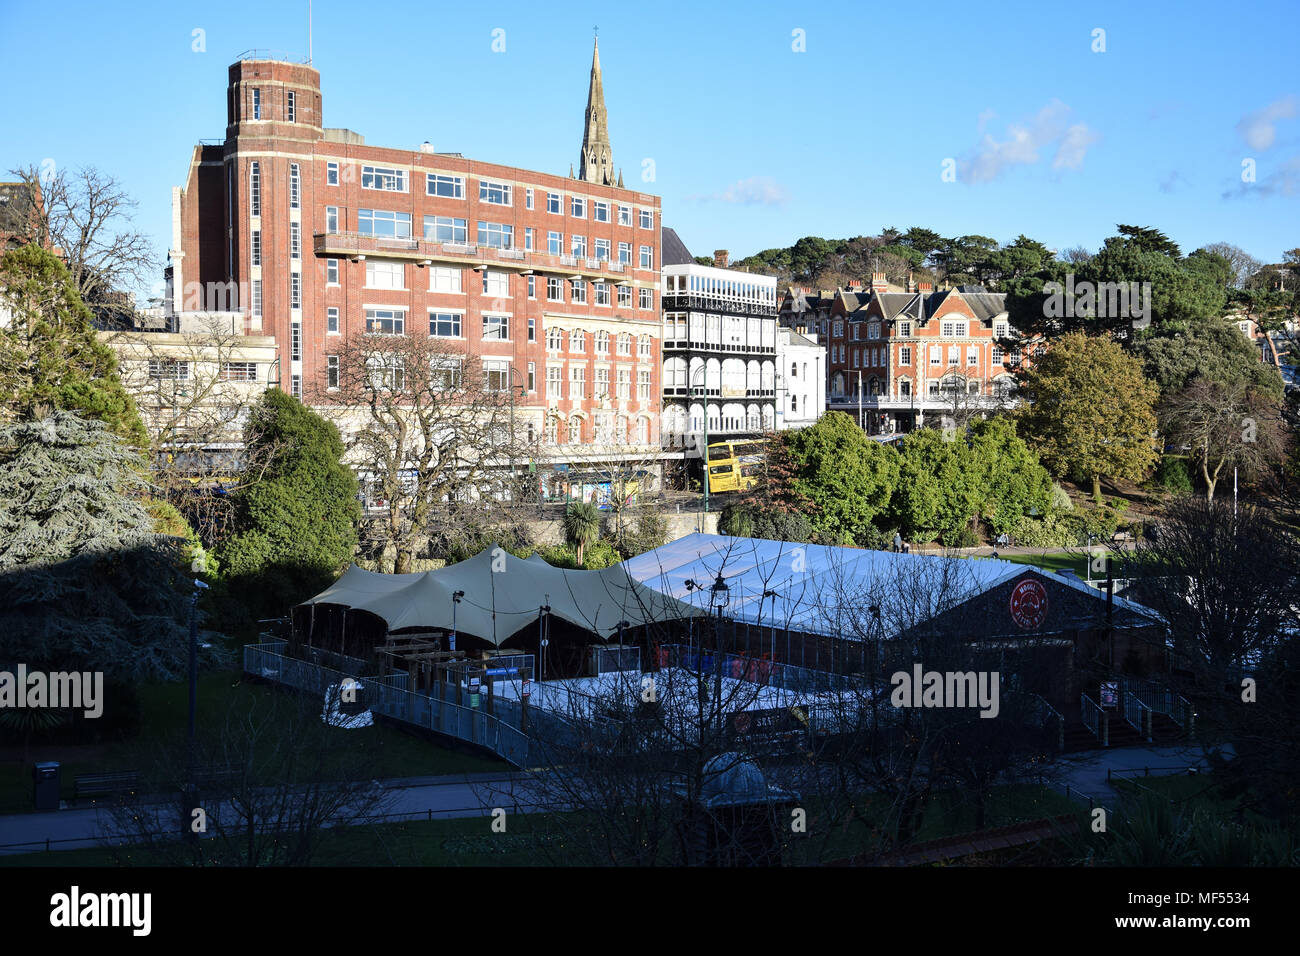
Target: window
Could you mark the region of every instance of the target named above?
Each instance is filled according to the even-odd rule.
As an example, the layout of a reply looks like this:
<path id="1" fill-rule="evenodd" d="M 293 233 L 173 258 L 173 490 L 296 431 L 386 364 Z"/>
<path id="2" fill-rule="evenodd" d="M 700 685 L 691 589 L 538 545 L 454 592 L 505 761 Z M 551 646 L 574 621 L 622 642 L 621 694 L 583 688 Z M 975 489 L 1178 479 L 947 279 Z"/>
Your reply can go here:
<path id="1" fill-rule="evenodd" d="M 967 358 L 967 366 L 978 366 L 978 349 L 973 347 L 968 349 Z"/>
<path id="2" fill-rule="evenodd" d="M 536 319 L 533 317 L 529 317 L 527 321 L 527 342 L 536 342 Z"/>
<path id="3" fill-rule="evenodd" d="M 861 349 L 855 349 L 853 353 L 853 363 L 854 367 L 861 367 L 862 364 L 861 359 Z"/>
<path id="4" fill-rule="evenodd" d="M 844 336 L 844 325 L 843 321 L 836 321 L 834 324 L 834 336 L 838 338 Z"/>
<path id="5" fill-rule="evenodd" d="M 411 238 L 411 214 L 384 210 L 358 209 L 358 232 L 363 235 L 396 238 Z"/>
<path id="6" fill-rule="evenodd" d="M 604 201 L 593 201 L 593 220 L 597 222 L 610 222 L 610 206 L 608 202 Z"/>
<path id="7" fill-rule="evenodd" d="M 871 322 L 868 326 L 868 340 L 879 340 L 881 337 L 881 326 L 879 322 Z"/>
<path id="8" fill-rule="evenodd" d="M 649 269 L 653 268 L 653 251 L 651 246 L 640 245 L 640 267 L 644 269 Z"/>
<path id="9" fill-rule="evenodd" d="M 585 280 L 577 279 L 575 280 L 570 280 L 570 302 L 576 304 L 587 304 L 587 285 Z"/>
<path id="10" fill-rule="evenodd" d="M 610 287 L 608 283 L 602 282 L 595 282 L 593 285 L 595 293 L 595 304 L 598 306 L 604 306 L 608 307 L 610 304 Z"/>
<path id="11" fill-rule="evenodd" d="M 436 388 L 447 390 L 460 388 L 462 381 L 462 362 L 454 357 L 437 355 L 430 357 L 430 382 Z"/>
<path id="12" fill-rule="evenodd" d="M 575 366 L 570 369 L 570 380 L 569 399 L 585 399 L 586 395 L 585 367 Z"/>
<path id="13" fill-rule="evenodd" d="M 450 266 L 430 266 L 429 270 L 430 276 L 430 292 L 458 294 L 463 292 L 462 280 L 463 274 L 461 268 Z"/>
<path id="14" fill-rule="evenodd" d="M 653 309 L 653 290 L 646 288 L 639 289 L 639 308 L 647 310 Z"/>
<path id="15" fill-rule="evenodd" d="M 618 207 L 618 224 L 621 226 L 632 226 L 632 210 L 630 206 L 620 204 Z"/>
<path id="16" fill-rule="evenodd" d="M 943 336 L 948 337 L 958 336 L 966 334 L 965 323 L 954 321 L 944 321 L 941 325 L 941 332 Z"/>
<path id="17" fill-rule="evenodd" d="M 558 421 L 554 418 L 549 418 L 545 424 L 545 440 L 551 444 L 558 444 Z"/>
<path id="18" fill-rule="evenodd" d="M 301 398 L 302 393 L 302 378 L 301 374 L 291 374 L 291 394 L 295 397 Z"/>
<path id="19" fill-rule="evenodd" d="M 339 284 L 339 260 L 335 259 L 326 259 L 326 278 L 328 284 Z"/>
<path id="20" fill-rule="evenodd" d="M 260 162 L 255 160 L 250 162 L 249 166 L 250 186 L 250 216 L 260 216 L 261 195 L 260 194 Z"/>
<path id="21" fill-rule="evenodd" d="M 430 311 L 429 316 L 429 335 L 436 337 L 460 338 L 462 334 L 462 314 L 450 312 L 438 312 Z"/>
<path id="22" fill-rule="evenodd" d="M 992 347 L 991 357 L 992 364 L 997 365 L 1004 364 L 1003 351 L 1001 347 L 996 345 Z"/>
<path id="23" fill-rule="evenodd" d="M 632 308 L 632 290 L 630 286 L 622 285 L 617 286 L 618 307 L 623 308 Z"/>
<path id="24" fill-rule="evenodd" d="M 558 256 L 563 254 L 563 236 L 561 232 L 555 231 L 548 231 L 548 254 Z"/>
<path id="25" fill-rule="evenodd" d="M 900 348 L 899 356 L 900 354 L 899 363 L 901 365 L 911 365 L 912 361 L 912 348 L 909 346 L 904 346 Z"/>
<path id="26" fill-rule="evenodd" d="M 940 394 L 939 383 L 935 381 L 930 381 L 928 384 L 928 395 L 931 397 L 936 397 Z"/>
<path id="27" fill-rule="evenodd" d="M 906 335 L 910 336 L 912 333 L 912 322 L 898 322 L 898 335 Z"/>
<path id="28" fill-rule="evenodd" d="M 595 258 L 606 261 L 610 260 L 610 249 L 611 247 L 610 240 L 606 239 L 597 238 L 594 243 L 595 249 Z"/>
<path id="29" fill-rule="evenodd" d="M 586 237 L 581 235 L 573 235 L 571 238 L 571 255 L 575 257 L 581 257 L 585 258 L 587 254 L 587 248 Z"/>
<path id="30" fill-rule="evenodd" d="M 509 316 L 504 315 L 484 314 L 482 318 L 483 324 L 483 333 L 482 337 L 484 341 L 509 341 Z"/>
<path id="31" fill-rule="evenodd" d="M 298 222 L 290 222 L 290 257 L 295 260 L 301 258 L 301 224 Z"/>
<path id="32" fill-rule="evenodd" d="M 1000 339 L 1004 339 L 1008 337 L 1008 323 L 1004 322 L 994 322 L 994 337 Z"/>
<path id="33" fill-rule="evenodd" d="M 296 209 L 300 208 L 300 202 L 301 180 L 299 164 L 293 162 L 290 166 L 289 208 Z"/>
<path id="34" fill-rule="evenodd" d="M 585 333 L 580 330 L 572 330 L 569 334 L 569 351 L 574 352 L 581 353 L 585 352 Z"/>
<path id="35" fill-rule="evenodd" d="M 366 285 L 373 288 L 404 289 L 404 265 L 399 262 L 391 262 L 368 259 L 366 263 Z"/>
<path id="36" fill-rule="evenodd" d="M 631 396 L 631 370 L 627 368 L 620 368 L 617 372 L 617 389 L 616 396 L 618 400 L 628 400 Z"/>
<path id="37" fill-rule="evenodd" d="M 250 246 L 251 252 L 251 266 L 261 266 L 261 230 L 252 230 Z"/>
<path id="38" fill-rule="evenodd" d="M 253 113 L 252 118 L 255 120 L 261 120 L 261 92 L 259 88 L 252 88 L 252 107 Z"/>
<path id="39" fill-rule="evenodd" d="M 374 308 L 365 310 L 366 334 L 385 334 L 400 335 L 404 334 L 405 310 L 396 309 Z"/>
<path id="40" fill-rule="evenodd" d="M 561 194 L 548 192 L 547 195 L 547 212 L 553 214 L 561 214 Z"/>
<path id="41" fill-rule="evenodd" d="M 959 363 L 960 357 L 960 347 L 956 346 L 950 346 L 948 352 L 948 365 L 955 365 Z"/>
<path id="42" fill-rule="evenodd" d="M 477 244 L 494 248 L 513 249 L 513 225 L 479 221 L 477 227 Z"/>
<path id="43" fill-rule="evenodd" d="M 339 164 L 336 162 L 327 162 L 327 185 L 332 186 L 339 186 Z"/>
<path id="44" fill-rule="evenodd" d="M 503 392 L 510 389 L 510 367 L 508 362 L 504 360 L 488 360 L 483 362 L 483 368 L 486 387 L 488 391 Z"/>
<path id="45" fill-rule="evenodd" d="M 223 362 L 221 368 L 221 380 L 225 381 L 246 382 L 256 382 L 256 362 L 250 362 L 240 361 L 238 362 Z"/>
<path id="46" fill-rule="evenodd" d="M 339 230 L 339 208 L 331 205 L 326 208 L 326 233 L 337 233 Z"/>
<path id="47" fill-rule="evenodd" d="M 606 330 L 601 330 L 596 333 L 595 340 L 595 352 L 599 355 L 607 355 L 609 351 L 609 334 Z"/>
<path id="48" fill-rule="evenodd" d="M 296 92 L 291 90 L 287 92 L 287 120 L 291 123 L 296 122 Z"/>
<path id="49" fill-rule="evenodd" d="M 334 334 L 339 334 L 339 307 L 327 307 L 327 333 Z"/>
<path id="50" fill-rule="evenodd" d="M 942 364 L 942 350 L 940 346 L 930 346 L 930 366 L 937 366 Z"/>
<path id="51" fill-rule="evenodd" d="M 404 388 L 404 363 L 401 356 L 369 356 L 366 360 L 369 377 L 370 388 L 377 390 L 383 389 L 400 390 Z"/>
<path id="52" fill-rule="evenodd" d="M 482 274 L 482 294 L 500 298 L 509 298 L 509 274 L 502 272 L 496 272 L 485 269 Z"/>
<path id="53" fill-rule="evenodd" d="M 535 245 L 535 230 L 531 227 L 525 227 L 525 251 L 534 251 Z"/>
<path id="54" fill-rule="evenodd" d="M 251 283 L 251 317 L 261 317 L 262 313 L 262 280 L 258 279 L 254 279 Z"/>
<path id="55" fill-rule="evenodd" d="M 903 380 L 899 382 L 899 394 L 903 397 L 909 397 L 912 393 L 912 386 L 910 381 Z"/>
<path id="56" fill-rule="evenodd" d="M 534 208 L 534 189 L 529 186 L 526 190 L 526 209 L 531 210 Z"/>
<path id="57" fill-rule="evenodd" d="M 654 229 L 654 217 L 653 210 L 645 209 L 639 210 L 639 227 L 643 229 Z"/>
<path id="58" fill-rule="evenodd" d="M 300 361 L 302 357 L 302 342 L 301 323 L 294 321 L 291 325 L 291 361 Z"/>
<path id="59" fill-rule="evenodd" d="M 563 369 L 559 366 L 547 366 L 546 393 L 548 398 L 558 398 L 562 397 L 563 384 Z"/>
<path id="60" fill-rule="evenodd" d="M 189 362 L 185 361 L 150 359 L 149 364 L 149 375 L 150 379 L 182 381 L 189 379 Z"/>
<path id="61" fill-rule="evenodd" d="M 586 200 L 577 196 L 571 198 L 571 209 L 570 213 L 573 218 L 585 218 Z"/>
<path id="62" fill-rule="evenodd" d="M 467 229 L 467 221 L 461 218 L 430 216 L 425 216 L 423 221 L 424 237 L 427 240 L 450 243 L 467 244 L 468 240 Z"/>
<path id="63" fill-rule="evenodd" d="M 563 302 L 562 281 L 559 277 L 547 276 L 547 297 L 548 301 Z"/>
<path id="64" fill-rule="evenodd" d="M 576 444 L 581 442 L 581 428 L 582 424 L 581 419 L 575 418 L 568 423 L 568 438 L 570 443 Z"/>
<path id="65" fill-rule="evenodd" d="M 618 248 L 618 261 L 622 264 L 627 265 L 631 263 L 632 244 L 628 242 L 620 242 Z"/>
<path id="66" fill-rule="evenodd" d="M 641 335 L 638 339 L 638 346 L 637 353 L 640 358 L 649 358 L 652 353 L 652 338 L 648 335 Z"/>
<path id="67" fill-rule="evenodd" d="M 617 338 L 617 354 L 621 356 L 631 356 L 632 335 L 626 333 L 620 333 Z"/>
<path id="68" fill-rule="evenodd" d="M 479 201 L 488 203 L 507 206 L 511 205 L 511 186 L 507 184 L 488 181 L 480 181 Z"/>
<path id="69" fill-rule="evenodd" d="M 327 357 L 327 387 L 331 389 L 335 389 L 339 387 L 340 368 L 339 367 L 339 357 L 336 355 L 331 355 Z"/>
<path id="70" fill-rule="evenodd" d="M 609 368 L 597 368 L 595 372 L 595 381 L 593 393 L 593 398 L 600 401 L 608 398 L 610 394 L 609 389 Z"/>
<path id="71" fill-rule="evenodd" d="M 640 370 L 638 373 L 638 399 L 643 402 L 650 400 L 651 380 L 651 372 L 648 370 Z"/>
<path id="72" fill-rule="evenodd" d="M 290 309 L 301 309 L 302 289 L 301 275 L 298 273 L 291 273 L 290 280 Z"/>
<path id="73" fill-rule="evenodd" d="M 531 274 L 526 277 L 527 281 L 527 295 L 529 299 L 536 299 L 536 276 Z"/>
<path id="74" fill-rule="evenodd" d="M 448 198 L 464 199 L 464 179 L 458 176 L 426 174 L 426 195 Z"/>

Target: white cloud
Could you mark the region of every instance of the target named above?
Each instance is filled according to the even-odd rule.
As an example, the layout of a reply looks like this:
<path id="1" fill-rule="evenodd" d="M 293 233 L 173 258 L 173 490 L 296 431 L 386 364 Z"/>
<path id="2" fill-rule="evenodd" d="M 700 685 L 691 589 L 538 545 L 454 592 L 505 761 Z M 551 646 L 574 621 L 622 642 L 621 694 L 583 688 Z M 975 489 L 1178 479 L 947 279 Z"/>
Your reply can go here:
<path id="1" fill-rule="evenodd" d="M 1237 125 L 1236 130 L 1250 148 L 1257 150 L 1265 150 L 1271 147 L 1275 141 L 1277 120 L 1295 118 L 1300 100 L 1293 94 L 1282 98 L 1261 109 L 1248 114 L 1241 119 Z"/>
<path id="2" fill-rule="evenodd" d="M 1260 166 L 1265 175 L 1256 183 L 1239 183 L 1233 188 L 1222 193 L 1224 199 L 1245 198 L 1266 198 L 1282 196 L 1289 197 L 1300 196 L 1300 153 L 1277 166 L 1266 171 Z"/>
<path id="3" fill-rule="evenodd" d="M 984 133 L 978 144 L 959 162 L 959 179 L 969 183 L 991 182 L 1015 166 L 1036 165 L 1040 159 L 1040 152 L 1056 143 L 1052 168 L 1080 169 L 1088 148 L 1099 140 L 1099 135 L 1084 123 L 1066 124 L 1072 109 L 1058 99 L 1053 99 L 1029 121 L 1009 124 L 1004 138 L 999 139 L 990 133 Z M 986 110 L 979 114 L 977 124 L 981 132 L 992 117 L 991 111 Z"/>
<path id="4" fill-rule="evenodd" d="M 724 191 L 706 195 L 695 195 L 686 198 L 702 201 L 711 200 L 741 205 L 781 205 L 789 199 L 788 191 L 780 184 L 770 177 L 756 176 L 740 180 L 728 186 Z"/>

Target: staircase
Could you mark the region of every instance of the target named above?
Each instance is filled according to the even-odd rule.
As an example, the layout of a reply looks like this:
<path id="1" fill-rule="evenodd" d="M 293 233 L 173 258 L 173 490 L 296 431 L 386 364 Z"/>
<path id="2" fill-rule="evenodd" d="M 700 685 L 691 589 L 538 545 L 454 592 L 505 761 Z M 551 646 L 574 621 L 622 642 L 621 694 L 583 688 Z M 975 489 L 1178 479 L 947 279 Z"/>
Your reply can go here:
<path id="1" fill-rule="evenodd" d="M 1063 753 L 1076 752 L 1099 749 L 1103 749 L 1099 735 L 1094 733 L 1083 719 L 1085 707 L 1096 707 L 1095 703 L 1085 695 L 1077 706 L 1066 712 Z M 1122 708 L 1108 709 L 1106 722 L 1108 747 L 1140 746 L 1148 744 L 1145 735 L 1126 719 Z M 1168 714 L 1157 710 L 1150 713 L 1151 729 L 1151 744 L 1166 744 L 1187 738 L 1186 729 Z M 1129 693 L 1129 688 L 1126 682 L 1123 693 Z"/>

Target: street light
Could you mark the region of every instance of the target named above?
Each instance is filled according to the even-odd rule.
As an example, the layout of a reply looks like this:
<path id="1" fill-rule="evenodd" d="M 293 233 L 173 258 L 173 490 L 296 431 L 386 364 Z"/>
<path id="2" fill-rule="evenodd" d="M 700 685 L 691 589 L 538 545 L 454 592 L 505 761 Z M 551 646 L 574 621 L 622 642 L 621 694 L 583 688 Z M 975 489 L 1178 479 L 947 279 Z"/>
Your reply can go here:
<path id="1" fill-rule="evenodd" d="M 197 606 L 200 590 L 206 590 L 210 586 L 196 577 L 193 581 L 193 589 L 190 606 L 189 661 L 189 701 L 187 735 L 187 804 L 182 822 L 183 831 L 191 840 L 198 836 L 190 825 L 196 804 L 195 760 L 196 709 L 198 661 Z"/>
<path id="2" fill-rule="evenodd" d="M 706 515 L 709 511 L 709 494 L 708 417 L 707 370 L 707 358 L 702 365 L 691 375 L 688 384 L 689 397 L 694 398 L 694 382 L 696 373 L 704 372 L 703 438 L 702 458 L 703 466 L 703 507 Z"/>
<path id="3" fill-rule="evenodd" d="M 455 651 L 457 630 L 456 623 L 457 609 L 458 605 L 466 593 L 462 590 L 457 590 L 452 594 L 453 608 L 453 626 L 449 641 L 449 651 Z"/>

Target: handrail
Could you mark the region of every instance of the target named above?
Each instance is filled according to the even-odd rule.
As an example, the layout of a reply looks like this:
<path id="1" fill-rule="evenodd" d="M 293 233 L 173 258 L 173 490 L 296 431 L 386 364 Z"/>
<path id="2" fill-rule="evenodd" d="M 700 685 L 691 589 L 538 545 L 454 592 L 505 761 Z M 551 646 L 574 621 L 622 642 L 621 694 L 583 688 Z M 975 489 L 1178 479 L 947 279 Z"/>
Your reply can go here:
<path id="1" fill-rule="evenodd" d="M 1085 693 L 1080 696 L 1080 713 L 1083 724 L 1100 740 L 1102 747 L 1109 747 L 1109 715 L 1094 701 Z"/>
<path id="2" fill-rule="evenodd" d="M 1125 692 L 1123 696 L 1122 711 L 1125 721 L 1131 725 L 1145 738 L 1148 743 L 1152 742 L 1152 708 L 1143 703 L 1139 696 L 1133 693 Z"/>

